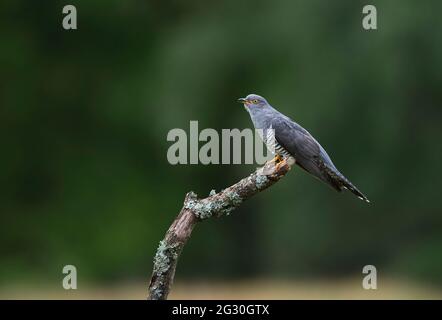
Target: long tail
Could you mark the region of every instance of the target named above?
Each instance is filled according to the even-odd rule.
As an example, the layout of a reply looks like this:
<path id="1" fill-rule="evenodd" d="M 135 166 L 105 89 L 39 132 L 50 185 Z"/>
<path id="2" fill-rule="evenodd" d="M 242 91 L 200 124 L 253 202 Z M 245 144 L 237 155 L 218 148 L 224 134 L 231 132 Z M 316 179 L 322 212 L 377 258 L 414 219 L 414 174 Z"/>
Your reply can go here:
<path id="1" fill-rule="evenodd" d="M 344 180 L 342 182 L 342 187 L 347 189 L 357 196 L 360 199 L 368 203 L 370 203 L 369 199 L 360 191 L 347 179 L 344 176 Z"/>
<path id="2" fill-rule="evenodd" d="M 346 189 L 347 189 L 354 194 L 360 199 L 368 203 L 370 202 L 369 199 L 342 174 L 337 170 L 334 168 L 330 168 L 329 166 L 325 165 L 329 180 L 330 184 L 337 190 L 340 191 L 345 188 Z"/>

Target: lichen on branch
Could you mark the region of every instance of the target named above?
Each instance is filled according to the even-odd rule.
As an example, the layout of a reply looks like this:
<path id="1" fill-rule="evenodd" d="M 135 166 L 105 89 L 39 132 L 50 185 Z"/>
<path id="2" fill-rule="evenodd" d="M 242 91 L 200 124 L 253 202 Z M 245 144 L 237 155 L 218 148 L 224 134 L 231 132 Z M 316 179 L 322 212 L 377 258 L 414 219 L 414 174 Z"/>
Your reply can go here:
<path id="1" fill-rule="evenodd" d="M 290 165 L 283 160 L 281 163 L 268 162 L 262 168 L 258 168 L 254 173 L 218 193 L 213 189 L 207 198 L 201 199 L 192 191 L 186 195 L 182 209 L 166 233 L 165 238 L 161 240 L 154 258 L 154 265 L 151 279 L 148 290 L 148 299 L 153 300 L 162 300 L 166 299 L 170 291 L 174 278 L 175 271 L 178 260 L 182 250 L 185 244 L 190 237 L 194 226 L 199 222 L 214 217 L 218 217 L 227 216 L 245 201 L 257 193 L 269 187 L 285 175 L 290 169 Z"/>

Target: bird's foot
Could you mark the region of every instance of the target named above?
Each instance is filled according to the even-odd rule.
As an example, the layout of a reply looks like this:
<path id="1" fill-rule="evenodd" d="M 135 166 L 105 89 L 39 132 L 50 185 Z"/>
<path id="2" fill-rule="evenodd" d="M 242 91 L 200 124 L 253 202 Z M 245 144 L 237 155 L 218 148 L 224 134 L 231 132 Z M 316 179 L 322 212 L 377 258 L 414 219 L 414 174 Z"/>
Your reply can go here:
<path id="1" fill-rule="evenodd" d="M 278 154 L 276 154 L 274 158 L 271 160 L 266 163 L 268 164 L 277 164 L 283 161 L 283 158 Z"/>
<path id="2" fill-rule="evenodd" d="M 280 168 L 285 166 L 288 165 L 287 159 L 280 156 L 281 155 L 276 155 L 273 159 L 267 162 L 266 163 L 263 168 L 263 174 L 265 175 L 269 175 L 273 174 L 277 171 L 281 169 Z"/>
<path id="3" fill-rule="evenodd" d="M 281 160 L 280 161 L 276 163 L 275 170 L 276 171 L 277 171 L 282 167 L 286 166 L 288 163 L 286 158 L 281 158 Z"/>
<path id="4" fill-rule="evenodd" d="M 284 158 L 283 157 L 282 158 L 279 154 L 275 156 L 276 162 L 278 164 L 282 162 L 283 162 Z"/>

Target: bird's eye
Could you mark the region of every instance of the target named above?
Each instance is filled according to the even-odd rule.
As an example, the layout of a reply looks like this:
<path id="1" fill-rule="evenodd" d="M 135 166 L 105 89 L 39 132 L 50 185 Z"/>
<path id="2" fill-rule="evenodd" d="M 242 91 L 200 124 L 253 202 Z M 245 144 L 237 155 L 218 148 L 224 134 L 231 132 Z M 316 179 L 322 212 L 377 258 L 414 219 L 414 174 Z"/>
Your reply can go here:
<path id="1" fill-rule="evenodd" d="M 258 102 L 257 98 L 256 100 L 255 98 L 252 102 L 255 104 L 259 103 Z"/>

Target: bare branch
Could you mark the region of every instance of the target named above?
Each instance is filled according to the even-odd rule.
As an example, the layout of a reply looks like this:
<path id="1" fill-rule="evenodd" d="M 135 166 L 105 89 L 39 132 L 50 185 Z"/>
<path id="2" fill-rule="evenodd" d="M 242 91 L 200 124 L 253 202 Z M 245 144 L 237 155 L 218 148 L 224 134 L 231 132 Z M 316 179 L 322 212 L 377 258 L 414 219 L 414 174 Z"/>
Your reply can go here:
<path id="1" fill-rule="evenodd" d="M 173 281 L 177 263 L 180 255 L 184 246 L 190 237 L 194 226 L 199 222 L 212 217 L 220 217 L 229 214 L 244 201 L 248 199 L 257 193 L 264 190 L 272 185 L 287 173 L 290 169 L 290 165 L 284 160 L 275 166 L 274 162 L 269 162 L 263 167 L 257 169 L 254 173 L 231 186 L 218 193 L 212 191 L 208 197 L 203 199 L 198 199 L 194 192 L 190 192 L 186 195 L 183 207 L 177 217 L 169 228 L 164 238 L 160 243 L 154 259 L 153 273 L 151 279 L 148 290 L 148 299 L 155 300 L 164 300 L 168 297 Z"/>

